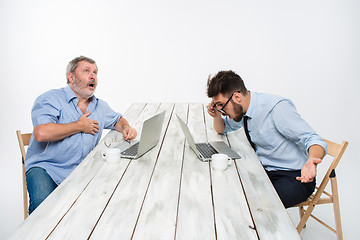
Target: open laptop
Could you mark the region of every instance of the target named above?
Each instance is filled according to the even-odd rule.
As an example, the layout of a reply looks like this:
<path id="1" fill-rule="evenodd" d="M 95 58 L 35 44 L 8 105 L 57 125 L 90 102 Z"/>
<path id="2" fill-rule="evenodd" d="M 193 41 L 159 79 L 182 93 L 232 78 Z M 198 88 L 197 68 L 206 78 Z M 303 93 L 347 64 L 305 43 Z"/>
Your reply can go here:
<path id="1" fill-rule="evenodd" d="M 207 143 L 195 143 L 191 134 L 188 128 L 183 120 L 176 114 L 177 118 L 179 122 L 183 132 L 191 148 L 197 156 L 201 161 L 210 161 L 212 155 L 218 153 L 222 153 L 228 155 L 230 158 L 235 159 L 240 159 L 241 157 L 233 150 L 226 144 L 222 141 L 219 141 Z"/>
<path id="2" fill-rule="evenodd" d="M 136 159 L 140 157 L 157 145 L 159 141 L 162 128 L 164 120 L 165 112 L 165 111 L 162 112 L 144 121 L 141 136 L 139 141 L 138 142 L 130 143 L 132 144 L 126 149 L 121 152 L 121 157 L 124 158 Z"/>

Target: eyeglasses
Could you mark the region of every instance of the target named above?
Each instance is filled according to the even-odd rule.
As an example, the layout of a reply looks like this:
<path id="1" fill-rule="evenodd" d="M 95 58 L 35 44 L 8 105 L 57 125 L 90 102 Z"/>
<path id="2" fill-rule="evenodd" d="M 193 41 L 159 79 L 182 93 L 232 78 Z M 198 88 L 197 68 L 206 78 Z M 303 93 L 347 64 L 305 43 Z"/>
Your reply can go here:
<path id="1" fill-rule="evenodd" d="M 231 95 L 224 105 L 220 109 L 216 108 L 217 103 L 216 102 L 213 106 L 214 109 L 218 111 L 223 115 L 227 115 L 227 114 L 224 109 L 229 102 L 232 98 L 235 92 L 236 92 L 240 93 L 240 91 L 236 91 L 233 93 Z"/>

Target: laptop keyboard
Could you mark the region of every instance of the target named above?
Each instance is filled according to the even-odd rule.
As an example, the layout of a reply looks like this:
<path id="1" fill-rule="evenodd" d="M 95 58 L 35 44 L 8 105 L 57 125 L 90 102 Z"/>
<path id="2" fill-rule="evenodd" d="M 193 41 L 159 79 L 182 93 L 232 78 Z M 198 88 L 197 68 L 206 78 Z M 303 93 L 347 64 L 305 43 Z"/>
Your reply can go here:
<path id="1" fill-rule="evenodd" d="M 202 154 L 204 158 L 211 158 L 212 155 L 218 153 L 210 144 L 206 143 L 198 143 L 197 142 L 196 147 L 201 154 Z"/>
<path id="2" fill-rule="evenodd" d="M 137 143 L 133 145 L 127 149 L 122 152 L 121 151 L 121 155 L 128 156 L 136 156 L 138 151 L 139 143 L 138 141 Z"/>

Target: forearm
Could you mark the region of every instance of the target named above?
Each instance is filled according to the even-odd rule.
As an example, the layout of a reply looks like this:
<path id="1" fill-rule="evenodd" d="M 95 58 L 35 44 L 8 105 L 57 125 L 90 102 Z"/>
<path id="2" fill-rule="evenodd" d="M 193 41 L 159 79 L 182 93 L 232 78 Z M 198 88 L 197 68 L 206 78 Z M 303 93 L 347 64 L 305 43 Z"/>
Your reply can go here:
<path id="1" fill-rule="evenodd" d="M 121 117 L 117 123 L 115 125 L 115 130 L 121 132 L 123 135 L 125 140 L 127 140 L 134 139 L 137 135 L 137 131 L 129 125 L 128 121 L 125 118 Z"/>
<path id="2" fill-rule="evenodd" d="M 216 116 L 215 118 L 214 116 L 213 122 L 213 126 L 215 131 L 220 134 L 224 132 L 225 128 L 225 123 L 222 117 L 220 116 Z"/>
<path id="3" fill-rule="evenodd" d="M 81 132 L 81 129 L 78 123 L 79 122 L 71 122 L 73 123 L 61 124 L 55 123 L 41 124 L 35 127 L 34 130 L 34 138 L 39 142 L 48 142 L 60 140 L 77 133 Z"/>
<path id="4" fill-rule="evenodd" d="M 313 145 L 311 146 L 310 146 L 308 155 L 308 159 L 311 159 L 315 158 L 319 159 L 323 159 L 323 158 L 325 155 L 325 150 L 322 146 L 318 145 Z"/>
<path id="5" fill-rule="evenodd" d="M 127 120 L 123 117 L 121 117 L 117 123 L 116 123 L 114 127 L 115 127 L 115 130 L 122 133 L 126 127 L 127 128 L 130 127 L 130 126 Z"/>

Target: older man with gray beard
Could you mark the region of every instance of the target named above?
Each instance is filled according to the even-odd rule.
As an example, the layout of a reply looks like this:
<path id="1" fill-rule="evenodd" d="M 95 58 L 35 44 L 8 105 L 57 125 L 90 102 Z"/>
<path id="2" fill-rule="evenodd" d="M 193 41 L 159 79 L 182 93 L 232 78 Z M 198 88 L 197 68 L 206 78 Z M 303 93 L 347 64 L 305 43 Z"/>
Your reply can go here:
<path id="1" fill-rule="evenodd" d="M 134 139 L 137 134 L 136 130 L 130 126 L 127 120 L 120 114 L 111 109 L 107 103 L 95 97 L 94 95 L 98 82 L 97 76 L 98 70 L 97 66 L 94 60 L 83 56 L 80 56 L 69 62 L 66 73 L 68 86 L 60 89 L 51 90 L 41 95 L 36 99 L 32 109 L 31 115 L 34 128 L 27 152 L 25 163 L 27 186 L 30 198 L 29 213 L 31 214 L 38 206 L 81 162 L 99 142 L 103 129 L 114 129 L 122 133 L 125 140 Z"/>

